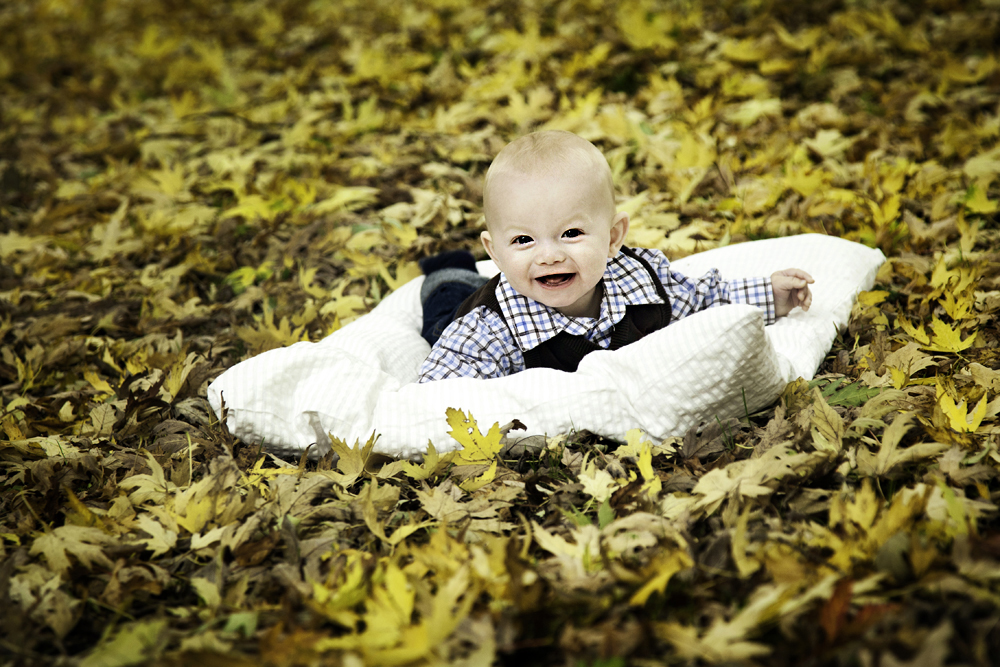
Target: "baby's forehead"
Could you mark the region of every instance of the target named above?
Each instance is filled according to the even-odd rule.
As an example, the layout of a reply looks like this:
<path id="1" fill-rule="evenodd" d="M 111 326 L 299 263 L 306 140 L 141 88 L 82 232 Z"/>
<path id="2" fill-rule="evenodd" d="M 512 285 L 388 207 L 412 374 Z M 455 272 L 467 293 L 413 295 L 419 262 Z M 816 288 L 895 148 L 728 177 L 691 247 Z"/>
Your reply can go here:
<path id="1" fill-rule="evenodd" d="M 562 161 L 552 161 L 546 162 L 538 161 L 531 164 L 523 165 L 512 165 L 498 174 L 494 179 L 497 189 L 521 187 L 526 183 L 543 182 L 549 184 L 574 184 L 588 181 L 601 185 L 605 180 L 601 166 L 581 161 L 572 162 Z"/>

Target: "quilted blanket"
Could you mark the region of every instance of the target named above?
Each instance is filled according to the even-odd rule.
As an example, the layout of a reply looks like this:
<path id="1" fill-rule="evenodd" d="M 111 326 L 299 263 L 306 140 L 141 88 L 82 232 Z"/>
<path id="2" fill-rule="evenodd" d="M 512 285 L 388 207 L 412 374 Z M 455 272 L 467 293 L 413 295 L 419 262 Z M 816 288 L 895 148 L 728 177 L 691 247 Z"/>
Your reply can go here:
<path id="1" fill-rule="evenodd" d="M 702 422 L 736 416 L 767 406 L 777 398 L 787 382 L 799 377 L 811 379 L 839 331 L 845 327 L 858 291 L 870 289 L 885 258 L 880 251 L 838 238 L 812 234 L 726 246 L 673 261 L 674 268 L 692 277 L 716 267 L 726 279 L 764 275 L 789 267 L 803 268 L 815 277 L 813 304 L 808 313 L 797 309 L 774 325 L 765 327 L 762 312 L 750 306 L 728 305 L 696 313 L 619 350 L 588 354 L 575 374 L 540 368 L 492 380 L 454 379 L 416 385 L 417 372 L 430 347 L 421 337 L 420 277 L 398 289 L 367 314 L 318 342 L 305 342 L 255 355 L 228 370 L 209 386 L 208 399 L 218 415 L 224 399 L 229 427 L 236 436 L 279 453 L 294 454 L 314 443 L 317 455 L 329 449 L 330 435 L 353 443 L 380 434 L 374 450 L 396 457 L 419 457 L 431 441 L 439 452 L 459 447 L 447 433 L 446 408 L 459 408 L 471 413 L 483 429 L 518 418 L 532 434 L 555 434 L 584 429 L 619 439 L 631 428 L 640 428 L 656 439 L 679 434 Z M 479 263 L 480 272 L 491 276 L 497 268 L 488 261 Z"/>

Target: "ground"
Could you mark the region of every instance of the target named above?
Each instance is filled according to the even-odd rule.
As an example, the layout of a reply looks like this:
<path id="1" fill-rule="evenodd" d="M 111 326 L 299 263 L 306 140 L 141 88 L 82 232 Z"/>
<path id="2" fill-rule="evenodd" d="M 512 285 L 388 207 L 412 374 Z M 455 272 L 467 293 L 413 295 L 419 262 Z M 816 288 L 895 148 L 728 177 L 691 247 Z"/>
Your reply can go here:
<path id="1" fill-rule="evenodd" d="M 873 1 L 511 0 L 320 1 L 32 0 L 0 7 L 0 541 L 0 665 L 260 664 L 273 665 L 545 664 L 558 665 L 989 665 L 1000 648 L 1000 534 L 996 514 L 1000 399 L 998 209 L 1000 197 L 1000 11 L 996 0 Z M 244 357 L 302 340 L 317 340 L 362 314 L 417 272 L 415 260 L 443 249 L 479 248 L 482 178 L 492 156 L 513 137 L 538 128 L 565 128 L 589 138 L 609 157 L 633 245 L 662 248 L 672 258 L 729 243 L 816 231 L 878 247 L 889 257 L 872 292 L 863 293 L 814 381 L 791 382 L 775 406 L 658 442 L 637 431 L 620 443 L 584 431 L 522 442 L 480 423 L 478 444 L 417 463 L 383 460 L 364 443 L 333 443 L 334 457 L 284 461 L 230 435 L 204 400 L 207 382 Z"/>

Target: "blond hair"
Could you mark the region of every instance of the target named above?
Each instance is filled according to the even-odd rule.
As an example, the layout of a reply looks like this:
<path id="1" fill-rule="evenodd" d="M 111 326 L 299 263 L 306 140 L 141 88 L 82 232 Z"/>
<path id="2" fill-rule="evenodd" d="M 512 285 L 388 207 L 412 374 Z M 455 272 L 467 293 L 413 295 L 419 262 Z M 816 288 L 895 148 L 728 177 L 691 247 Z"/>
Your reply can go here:
<path id="1" fill-rule="evenodd" d="M 607 194 L 606 203 L 610 211 L 609 218 L 615 213 L 615 193 L 611 170 L 605 157 L 592 143 L 573 133 L 561 130 L 538 131 L 522 136 L 504 147 L 493 161 L 486 175 L 484 189 L 484 211 L 487 227 L 491 227 L 491 218 L 495 217 L 497 203 L 504 198 L 504 182 L 513 176 L 543 177 L 553 174 L 560 174 L 567 178 L 592 178 L 597 188 L 605 189 Z"/>

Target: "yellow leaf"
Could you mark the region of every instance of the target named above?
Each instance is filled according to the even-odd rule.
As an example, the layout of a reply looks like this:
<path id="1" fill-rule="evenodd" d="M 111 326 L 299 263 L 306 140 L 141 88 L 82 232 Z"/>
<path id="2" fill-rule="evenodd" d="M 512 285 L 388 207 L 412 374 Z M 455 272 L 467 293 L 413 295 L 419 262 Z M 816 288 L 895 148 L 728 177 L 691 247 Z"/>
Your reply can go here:
<path id="1" fill-rule="evenodd" d="M 299 283 L 304 292 L 317 299 L 323 299 L 328 296 L 327 291 L 321 287 L 313 285 L 319 267 L 311 267 L 307 269 L 304 267 L 300 267 L 299 272 Z"/>
<path id="2" fill-rule="evenodd" d="M 190 580 L 191 586 L 204 604 L 211 609 L 216 609 L 222 602 L 221 595 L 217 584 L 203 577 L 195 577 Z"/>
<path id="3" fill-rule="evenodd" d="M 751 38 L 738 41 L 732 40 L 728 40 L 722 45 L 721 54 L 728 59 L 743 63 L 751 63 L 760 61 L 764 59 L 769 55 L 769 51 L 766 47 L 762 45 L 762 41 Z"/>
<path id="4" fill-rule="evenodd" d="M 900 198 L 898 194 L 894 194 L 887 198 L 880 204 L 870 200 L 867 202 L 873 214 L 873 221 L 877 227 L 882 227 L 887 225 L 896 220 L 899 216 L 900 204 Z"/>
<path id="5" fill-rule="evenodd" d="M 842 448 L 842 444 L 844 429 L 843 419 L 827 402 L 823 397 L 819 387 L 813 387 L 813 415 L 811 421 L 811 432 L 814 446 L 817 450 L 836 455 Z"/>
<path id="6" fill-rule="evenodd" d="M 164 631 L 167 630 L 169 621 L 165 618 L 153 620 L 129 623 L 119 627 L 113 637 L 104 639 L 84 658 L 79 663 L 80 667 L 107 667 L 111 665 L 123 666 L 128 665 L 148 664 L 155 661 L 158 656 L 157 647 L 162 646 Z"/>
<path id="7" fill-rule="evenodd" d="M 963 168 L 964 173 L 971 178 L 976 180 L 989 179 L 1000 173 L 1000 144 L 992 149 L 986 152 L 971 158 L 967 161 Z"/>
<path id="8" fill-rule="evenodd" d="M 785 176 L 784 181 L 786 185 L 805 197 L 810 196 L 820 189 L 828 185 L 832 179 L 832 175 L 820 169 L 810 170 L 797 169 Z"/>
<path id="9" fill-rule="evenodd" d="M 745 579 L 761 568 L 761 563 L 748 557 L 747 553 L 749 545 L 748 530 L 748 525 L 751 507 L 748 505 L 741 514 L 734 529 L 731 545 L 731 555 L 741 577 Z"/>
<path id="10" fill-rule="evenodd" d="M 137 519 L 138 528 L 150 535 L 150 538 L 142 540 L 151 551 L 154 558 L 162 555 L 173 548 L 176 544 L 178 534 L 164 526 L 147 513 L 143 513 Z"/>
<path id="11" fill-rule="evenodd" d="M 808 147 L 823 157 L 828 157 L 839 158 L 853 144 L 855 140 L 851 138 L 845 138 L 837 129 L 819 130 L 813 139 L 806 139 L 802 142 Z"/>
<path id="12" fill-rule="evenodd" d="M 638 458 L 638 464 L 639 470 L 644 480 L 642 490 L 646 492 L 652 501 L 656 501 L 663 485 L 652 466 L 652 452 L 651 443 L 646 441 L 641 444 L 640 454 Z"/>
<path id="13" fill-rule="evenodd" d="M 460 487 L 467 492 L 471 493 L 481 488 L 495 479 L 497 467 L 497 460 L 495 458 L 489 467 L 483 474 L 478 477 L 469 479 L 459 484 Z"/>
<path id="14" fill-rule="evenodd" d="M 347 446 L 346 442 L 330 434 L 331 448 L 338 456 L 337 467 L 341 475 L 332 474 L 339 483 L 346 487 L 354 483 L 365 471 L 365 464 L 370 456 L 378 436 L 374 432 L 367 442 L 362 446 L 358 440 L 353 447 Z"/>
<path id="15" fill-rule="evenodd" d="M 880 509 L 881 504 L 875 492 L 870 479 L 866 478 L 855 494 L 853 501 L 849 501 L 845 498 L 841 498 L 841 503 L 831 503 L 830 526 L 835 526 L 839 523 L 852 524 L 866 532 L 874 523 Z M 840 511 L 834 512 L 835 507 Z"/>
<path id="16" fill-rule="evenodd" d="M 105 396 L 115 394 L 114 390 L 107 381 L 97 375 L 97 373 L 91 370 L 89 370 L 84 372 L 84 378 L 92 387 Z"/>
<path id="17" fill-rule="evenodd" d="M 472 414 L 466 415 L 463 411 L 452 408 L 447 408 L 446 412 L 448 424 L 453 428 L 448 434 L 462 445 L 462 449 L 458 453 L 458 459 L 466 463 L 484 463 L 492 461 L 496 456 L 501 448 L 501 435 L 498 421 L 493 425 L 485 435 L 481 434 L 478 426 Z"/>
<path id="18" fill-rule="evenodd" d="M 344 559 L 344 564 L 335 575 L 331 574 L 325 585 L 313 580 L 313 600 L 322 606 L 321 610 L 324 614 L 328 612 L 342 612 L 352 608 L 364 601 L 367 596 L 367 575 L 365 566 L 368 554 L 352 549 L 348 549 L 340 552 L 338 556 Z"/>
<path id="19" fill-rule="evenodd" d="M 726 120 L 737 124 L 744 128 L 748 127 L 758 121 L 761 117 L 768 116 L 780 116 L 781 112 L 781 103 L 780 99 L 770 98 L 772 99 L 755 99 L 749 100 L 729 109 L 725 113 Z"/>
<path id="20" fill-rule="evenodd" d="M 272 222 L 280 211 L 280 207 L 274 202 L 265 199 L 259 195 L 253 194 L 242 198 L 239 203 L 223 212 L 221 218 L 241 216 L 250 222 L 258 218 Z"/>
<path id="21" fill-rule="evenodd" d="M 903 413 L 898 415 L 889 426 L 885 429 L 879 451 L 873 458 L 863 447 L 859 449 L 857 455 L 858 469 L 861 474 L 872 476 L 883 476 L 890 472 L 893 468 L 902 463 L 914 462 L 929 458 L 947 449 L 948 445 L 937 443 L 920 443 L 900 449 L 899 444 L 904 436 L 912 427 L 912 413 Z"/>
<path id="22" fill-rule="evenodd" d="M 200 354 L 191 351 L 183 361 L 179 361 L 173 364 L 170 369 L 167 378 L 164 383 L 164 386 L 173 398 L 176 398 L 187 380 L 192 370 L 199 366 L 204 365 L 206 362 Z"/>
<path id="23" fill-rule="evenodd" d="M 774 29 L 776 35 L 782 44 L 788 48 L 800 52 L 805 52 L 815 47 L 816 43 L 826 33 L 822 27 L 816 27 L 801 31 L 793 35 L 782 25 L 775 21 Z"/>
<path id="24" fill-rule="evenodd" d="M 370 531 L 380 539 L 392 546 L 396 546 L 411 534 L 422 528 L 433 524 L 433 521 L 426 521 L 419 523 L 409 523 L 405 525 L 398 526 L 391 535 L 387 536 L 383 526 L 379 520 L 377 511 L 374 504 L 374 499 L 378 490 L 378 481 L 373 479 L 371 483 L 359 497 L 363 497 L 363 518 Z"/>
<path id="25" fill-rule="evenodd" d="M 59 575 L 65 573 L 71 565 L 68 555 L 72 555 L 83 565 L 90 568 L 96 563 L 111 570 L 113 564 L 103 552 L 102 547 L 114 543 L 117 539 L 96 527 L 64 525 L 40 535 L 34 539 L 29 552 L 31 555 L 44 554 L 50 570 Z"/>
<path id="26" fill-rule="evenodd" d="M 857 298 L 858 303 L 864 306 L 875 306 L 885 301 L 885 299 L 890 293 L 886 291 L 878 290 L 873 291 L 861 292 Z"/>
<path id="27" fill-rule="evenodd" d="M 403 285 L 422 274 L 420 267 L 416 262 L 400 262 L 396 267 L 396 273 L 395 277 L 390 274 L 387 267 L 383 263 L 379 263 L 378 267 L 379 273 L 385 281 L 391 291 L 394 291 Z"/>
<path id="28" fill-rule="evenodd" d="M 966 208 L 973 213 L 987 214 L 994 213 L 1000 208 L 1000 204 L 996 201 L 988 199 L 986 192 L 987 192 L 988 183 L 984 180 L 980 180 L 971 186 L 964 202 Z"/>
<path id="29" fill-rule="evenodd" d="M 897 321 L 901 328 L 913 339 L 924 346 L 929 345 L 930 341 L 930 338 L 922 323 L 917 328 L 904 317 L 900 316 Z"/>
<path id="30" fill-rule="evenodd" d="M 343 279 L 337 286 L 330 291 L 329 300 L 320 308 L 320 315 L 324 316 L 333 313 L 335 317 L 334 330 L 355 319 L 368 310 L 368 305 L 364 297 L 356 294 L 348 294 L 344 293 L 351 283 L 350 279 Z"/>
<path id="31" fill-rule="evenodd" d="M 938 389 L 938 401 L 942 410 L 949 419 L 951 428 L 958 433 L 971 433 L 976 431 L 981 424 L 986 414 L 987 400 L 986 394 L 981 398 L 973 412 L 969 415 L 967 404 L 964 400 L 957 404 L 951 396 L 939 384 Z"/>
<path id="32" fill-rule="evenodd" d="M 896 389 L 902 389 L 909 383 L 910 377 L 910 371 L 894 367 L 889 367 L 889 372 L 890 370 L 892 386 Z"/>
<path id="33" fill-rule="evenodd" d="M 342 210 L 353 210 L 374 202 L 377 200 L 379 189 L 371 187 L 357 186 L 355 187 L 342 187 L 335 190 L 331 196 L 327 197 L 310 207 L 310 212 L 317 214 L 327 214 Z"/>
<path id="34" fill-rule="evenodd" d="M 650 12 L 645 4 L 638 2 L 619 2 L 616 15 L 617 23 L 620 32 L 630 46 L 636 49 L 654 49 L 658 51 L 668 51 L 676 46 L 676 42 L 667 35 L 674 26 L 670 14 L 661 11 L 655 12 Z"/>
<path id="35" fill-rule="evenodd" d="M 614 452 L 619 459 L 632 458 L 638 459 L 641 455 L 644 448 L 649 449 L 652 445 L 645 433 L 640 429 L 637 428 L 629 430 L 626 434 L 626 443 L 620 447 Z"/>
<path id="36" fill-rule="evenodd" d="M 975 297 L 973 293 L 969 291 L 965 291 L 957 299 L 954 292 L 949 290 L 944 292 L 942 302 L 946 312 L 951 319 L 957 322 L 968 318 L 972 315 L 975 304 Z"/>
<path id="37" fill-rule="evenodd" d="M 597 503 L 601 503 L 610 498 L 612 494 L 619 486 L 613 476 L 606 470 L 599 468 L 596 464 L 589 461 L 585 454 L 578 479 L 583 486 L 583 491 L 594 499 Z M 621 457 L 621 447 L 616 454 Z"/>
<path id="38" fill-rule="evenodd" d="M 422 464 L 416 464 L 409 461 L 402 461 L 402 467 L 404 474 L 418 481 L 425 480 L 436 474 L 439 468 L 448 463 L 454 458 L 455 454 L 451 452 L 446 453 L 443 457 L 439 455 L 435 447 L 432 442 L 428 441 L 426 454 L 424 454 Z"/>
<path id="39" fill-rule="evenodd" d="M 955 353 L 960 352 L 972 346 L 975 343 L 976 333 L 971 334 L 963 340 L 960 333 L 961 325 L 959 325 L 954 329 L 945 323 L 935 317 L 931 322 L 931 326 L 934 336 L 932 344 L 923 345 L 924 349 L 935 351 Z"/>
<path id="40" fill-rule="evenodd" d="M 23 236 L 14 231 L 6 233 L 0 234 L 0 259 L 4 260 L 18 252 L 37 250 L 46 246 L 51 240 L 43 236 Z"/>
<path id="41" fill-rule="evenodd" d="M 684 551 L 678 549 L 665 554 L 660 554 L 646 569 L 647 582 L 633 594 L 629 601 L 630 606 L 643 606 L 654 592 L 663 593 L 670 580 L 675 574 L 692 566 L 693 562 L 690 556 Z"/>
<path id="42" fill-rule="evenodd" d="M 192 534 L 200 532 L 215 516 L 215 506 L 216 502 L 214 497 L 209 494 L 203 497 L 194 499 L 186 504 L 183 515 L 179 513 L 172 513 L 178 524 Z"/>
<path id="43" fill-rule="evenodd" d="M 797 65 L 794 60 L 782 58 L 771 58 L 760 62 L 758 65 L 759 72 L 766 77 L 772 76 L 778 74 L 786 74 L 795 71 Z"/>

